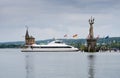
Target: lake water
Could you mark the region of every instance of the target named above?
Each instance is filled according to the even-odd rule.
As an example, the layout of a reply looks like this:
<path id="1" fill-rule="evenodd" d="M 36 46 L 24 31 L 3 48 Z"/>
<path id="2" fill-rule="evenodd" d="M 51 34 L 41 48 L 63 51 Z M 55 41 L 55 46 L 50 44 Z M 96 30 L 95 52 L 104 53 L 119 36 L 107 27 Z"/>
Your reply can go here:
<path id="1" fill-rule="evenodd" d="M 118 52 L 112 52 L 104 53 L 106 52 L 100 53 L 92 53 L 74 52 L 37 52 L 31 53 L 33 52 L 24 53 L 26 52 L 21 52 L 20 49 L 0 49 L 0 78 L 120 78 L 120 53 Z"/>

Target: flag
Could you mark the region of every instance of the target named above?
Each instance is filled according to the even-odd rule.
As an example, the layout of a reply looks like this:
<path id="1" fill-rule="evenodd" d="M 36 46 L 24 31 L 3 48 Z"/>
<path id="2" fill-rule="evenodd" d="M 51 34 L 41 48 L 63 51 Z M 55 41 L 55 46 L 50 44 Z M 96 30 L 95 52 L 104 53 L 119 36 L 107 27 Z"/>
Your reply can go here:
<path id="1" fill-rule="evenodd" d="M 98 39 L 99 39 L 99 35 L 95 38 Z"/>
<path id="2" fill-rule="evenodd" d="M 67 37 L 67 34 L 65 34 L 64 37 Z"/>
<path id="3" fill-rule="evenodd" d="M 105 39 L 108 39 L 109 37 L 110 36 L 106 36 Z"/>
<path id="4" fill-rule="evenodd" d="M 79 35 L 77 34 L 75 34 L 74 33 L 73 38 L 75 38 Z"/>

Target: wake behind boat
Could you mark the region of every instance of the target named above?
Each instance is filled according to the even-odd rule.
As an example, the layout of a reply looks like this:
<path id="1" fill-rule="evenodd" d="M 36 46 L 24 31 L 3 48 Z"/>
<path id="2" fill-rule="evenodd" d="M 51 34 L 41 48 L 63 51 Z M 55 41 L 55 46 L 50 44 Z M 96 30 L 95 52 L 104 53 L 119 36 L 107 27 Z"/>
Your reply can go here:
<path id="1" fill-rule="evenodd" d="M 27 48 L 25 48 L 21 51 L 24 52 L 73 52 L 78 51 L 78 49 L 72 46 L 68 45 L 67 45 L 61 41 L 59 40 L 55 40 L 46 45 L 40 45 L 34 44 L 30 45 L 26 45 Z"/>

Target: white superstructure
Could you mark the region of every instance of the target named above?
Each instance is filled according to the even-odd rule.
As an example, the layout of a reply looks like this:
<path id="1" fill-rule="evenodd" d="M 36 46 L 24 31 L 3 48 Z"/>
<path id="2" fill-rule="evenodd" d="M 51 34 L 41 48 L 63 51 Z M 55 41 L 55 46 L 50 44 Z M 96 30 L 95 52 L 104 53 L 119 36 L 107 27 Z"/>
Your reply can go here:
<path id="1" fill-rule="evenodd" d="M 60 40 L 57 40 L 53 41 L 46 45 L 36 45 L 38 44 L 29 45 L 28 48 L 25 48 L 21 51 L 24 52 L 67 52 L 78 51 L 78 49 L 73 47 L 74 46 L 67 45 L 61 41 Z"/>

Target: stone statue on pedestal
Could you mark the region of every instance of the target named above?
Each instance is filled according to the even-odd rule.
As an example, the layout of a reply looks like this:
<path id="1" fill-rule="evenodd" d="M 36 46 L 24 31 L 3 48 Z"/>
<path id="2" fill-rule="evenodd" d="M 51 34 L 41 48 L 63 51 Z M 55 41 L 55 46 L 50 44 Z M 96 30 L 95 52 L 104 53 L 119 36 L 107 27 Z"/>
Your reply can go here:
<path id="1" fill-rule="evenodd" d="M 91 19 L 89 19 L 90 28 L 89 29 L 89 36 L 87 40 L 87 50 L 85 51 L 90 52 L 96 52 L 96 43 L 97 39 L 94 38 L 93 26 L 94 22 L 94 18 L 91 17 Z"/>

